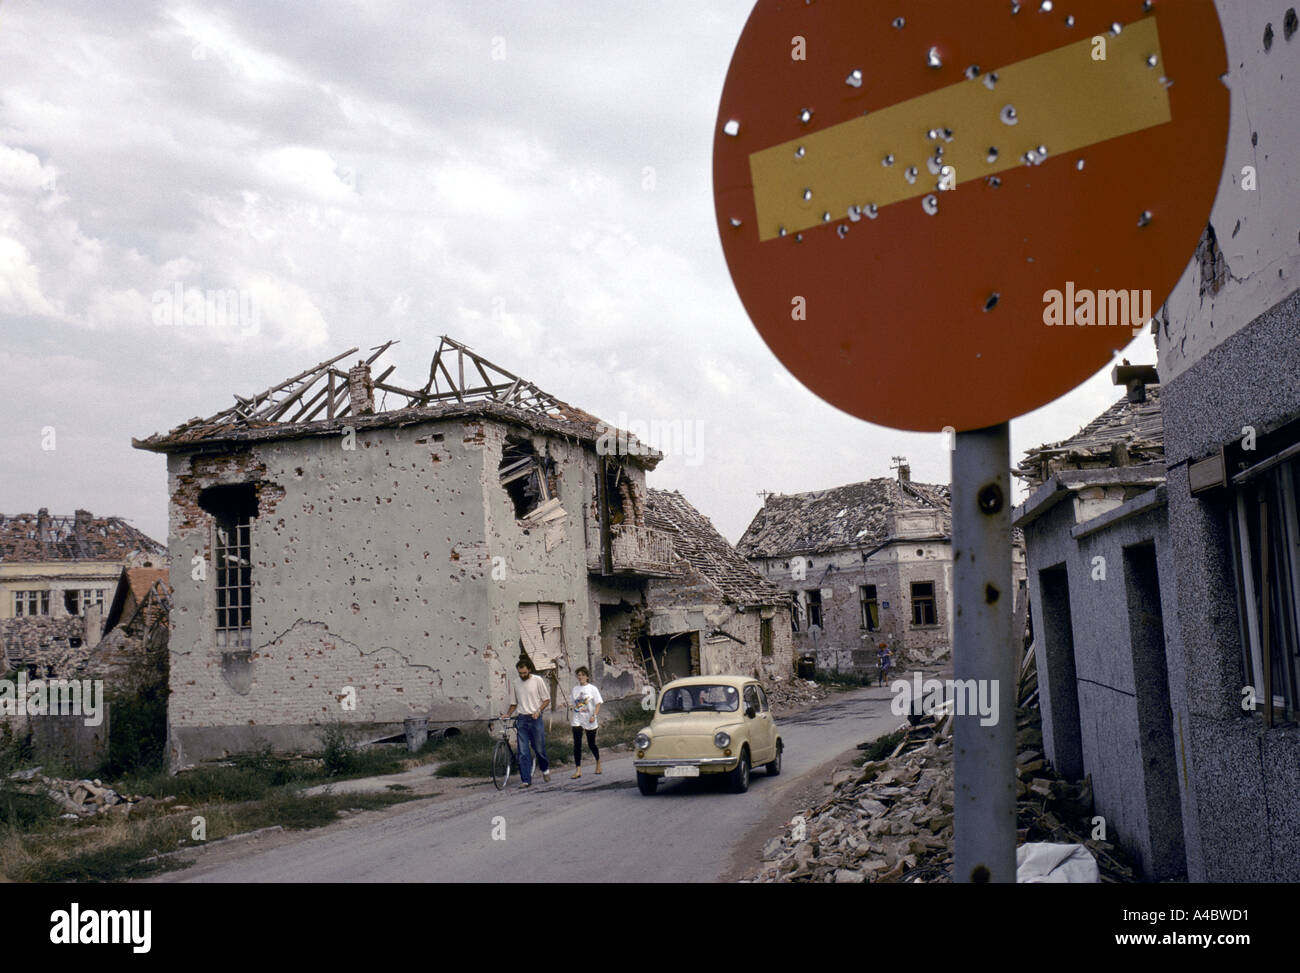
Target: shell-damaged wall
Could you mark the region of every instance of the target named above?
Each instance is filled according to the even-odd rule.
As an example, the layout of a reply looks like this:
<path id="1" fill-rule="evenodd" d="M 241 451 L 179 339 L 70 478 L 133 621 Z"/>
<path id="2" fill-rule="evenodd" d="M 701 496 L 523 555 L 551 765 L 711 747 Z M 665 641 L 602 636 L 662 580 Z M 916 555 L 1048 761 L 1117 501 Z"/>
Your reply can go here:
<path id="1" fill-rule="evenodd" d="M 487 425 L 485 451 L 489 474 L 483 504 L 488 582 L 490 602 L 489 641 L 500 648 L 501 665 L 492 670 L 490 692 L 497 714 L 505 711 L 508 684 L 520 649 L 519 605 L 537 603 L 561 605 L 561 655 L 557 660 L 558 692 L 566 694 L 575 682 L 572 670 L 580 665 L 592 666 L 591 642 L 600 643 L 599 608 L 589 583 L 584 508 L 595 497 L 597 457 L 592 447 L 576 441 L 529 433 L 519 428 Z M 550 484 L 561 504 L 565 516 L 542 521 L 518 520 L 512 501 L 498 483 L 497 472 L 507 437 L 526 440 L 551 469 Z M 630 466 L 628 475 L 644 484 L 644 471 Z"/>
<path id="2" fill-rule="evenodd" d="M 287 749 L 319 747 L 318 725 L 337 720 L 378 728 L 414 715 L 458 723 L 500 712 L 519 648 L 519 602 L 562 603 L 566 645 L 581 645 L 590 630 L 581 507 L 593 482 L 581 445 L 475 419 L 356 431 L 354 439 L 339 436 L 272 441 L 212 454 L 175 454 L 169 457 L 170 541 L 174 595 L 170 716 L 170 758 L 173 767 L 247 748 L 262 738 Z M 199 505 L 200 493 L 211 486 L 252 483 L 256 489 L 259 511 L 251 526 L 251 651 L 217 648 L 215 572 L 212 566 L 215 519 Z M 507 434 L 530 439 L 540 455 L 550 455 L 566 517 L 546 528 L 521 524 L 497 474 Z"/>

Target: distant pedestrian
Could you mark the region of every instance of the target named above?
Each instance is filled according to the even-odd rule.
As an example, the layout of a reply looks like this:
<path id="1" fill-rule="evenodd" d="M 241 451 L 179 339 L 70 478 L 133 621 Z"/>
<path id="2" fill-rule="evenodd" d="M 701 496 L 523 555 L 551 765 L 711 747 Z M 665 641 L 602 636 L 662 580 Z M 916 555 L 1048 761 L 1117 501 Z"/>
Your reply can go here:
<path id="1" fill-rule="evenodd" d="M 571 778 L 581 778 L 581 746 L 583 734 L 585 733 L 587 745 L 596 762 L 595 767 L 595 774 L 602 774 L 599 750 L 596 743 L 596 733 L 598 725 L 598 716 L 603 699 L 598 689 L 591 683 L 589 670 L 583 665 L 574 670 L 579 683 L 572 688 L 570 703 L 571 710 L 575 771 Z"/>
<path id="2" fill-rule="evenodd" d="M 551 702 L 549 691 L 544 680 L 532 672 L 531 661 L 522 656 L 517 663 L 518 679 L 510 685 L 510 704 L 506 716 L 512 716 L 518 708 L 520 714 L 516 723 L 518 741 L 521 788 L 531 787 L 533 750 L 537 753 L 537 763 L 545 782 L 550 782 L 549 763 L 546 754 L 542 714 Z"/>
<path id="3" fill-rule="evenodd" d="M 892 655 L 888 646 L 884 643 L 880 643 L 878 653 L 879 681 L 878 685 L 883 685 L 892 663 Z"/>

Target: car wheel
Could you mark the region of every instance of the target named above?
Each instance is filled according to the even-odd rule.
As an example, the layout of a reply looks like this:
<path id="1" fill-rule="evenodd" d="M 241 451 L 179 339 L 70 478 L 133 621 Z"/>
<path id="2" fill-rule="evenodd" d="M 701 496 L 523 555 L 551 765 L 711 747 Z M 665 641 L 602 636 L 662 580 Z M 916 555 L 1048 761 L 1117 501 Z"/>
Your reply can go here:
<path id="1" fill-rule="evenodd" d="M 748 789 L 750 777 L 750 754 L 747 746 L 742 749 L 738 766 L 728 774 L 732 790 L 737 793 L 744 793 Z"/>
<path id="2" fill-rule="evenodd" d="M 776 750 L 775 759 L 765 765 L 765 771 L 768 776 L 776 776 L 780 774 L 782 758 L 783 746 L 782 742 L 778 739 Z"/>
<path id="3" fill-rule="evenodd" d="M 640 793 L 646 796 L 651 796 L 655 794 L 659 783 L 659 777 L 655 775 L 637 772 L 637 782 Z"/>

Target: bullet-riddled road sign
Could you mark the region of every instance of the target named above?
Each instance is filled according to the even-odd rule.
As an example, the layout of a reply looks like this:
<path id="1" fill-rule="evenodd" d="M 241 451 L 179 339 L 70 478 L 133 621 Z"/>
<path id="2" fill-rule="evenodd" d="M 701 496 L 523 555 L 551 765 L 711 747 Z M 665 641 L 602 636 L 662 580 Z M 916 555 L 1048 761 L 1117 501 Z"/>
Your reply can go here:
<path id="1" fill-rule="evenodd" d="M 905 430 L 973 429 L 997 424 L 1053 400 L 1094 373 L 1148 321 L 1182 274 L 1208 221 L 1224 158 L 1229 108 L 1224 45 L 1213 0 L 1021 0 L 942 0 L 850 3 L 827 0 L 758 0 L 736 49 L 722 96 L 713 151 L 716 212 L 726 258 L 743 303 L 768 345 L 799 379 L 822 398 L 860 418 Z"/>

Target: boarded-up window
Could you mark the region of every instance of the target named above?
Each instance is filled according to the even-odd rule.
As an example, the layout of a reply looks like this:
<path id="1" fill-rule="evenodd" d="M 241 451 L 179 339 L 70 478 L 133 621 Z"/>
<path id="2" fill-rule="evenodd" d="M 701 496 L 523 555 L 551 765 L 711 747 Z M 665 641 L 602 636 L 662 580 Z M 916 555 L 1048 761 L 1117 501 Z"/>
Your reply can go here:
<path id="1" fill-rule="evenodd" d="M 553 668 L 564 653 L 562 635 L 562 605 L 558 603 L 520 603 L 519 608 L 520 635 L 525 649 L 538 671 Z"/>

